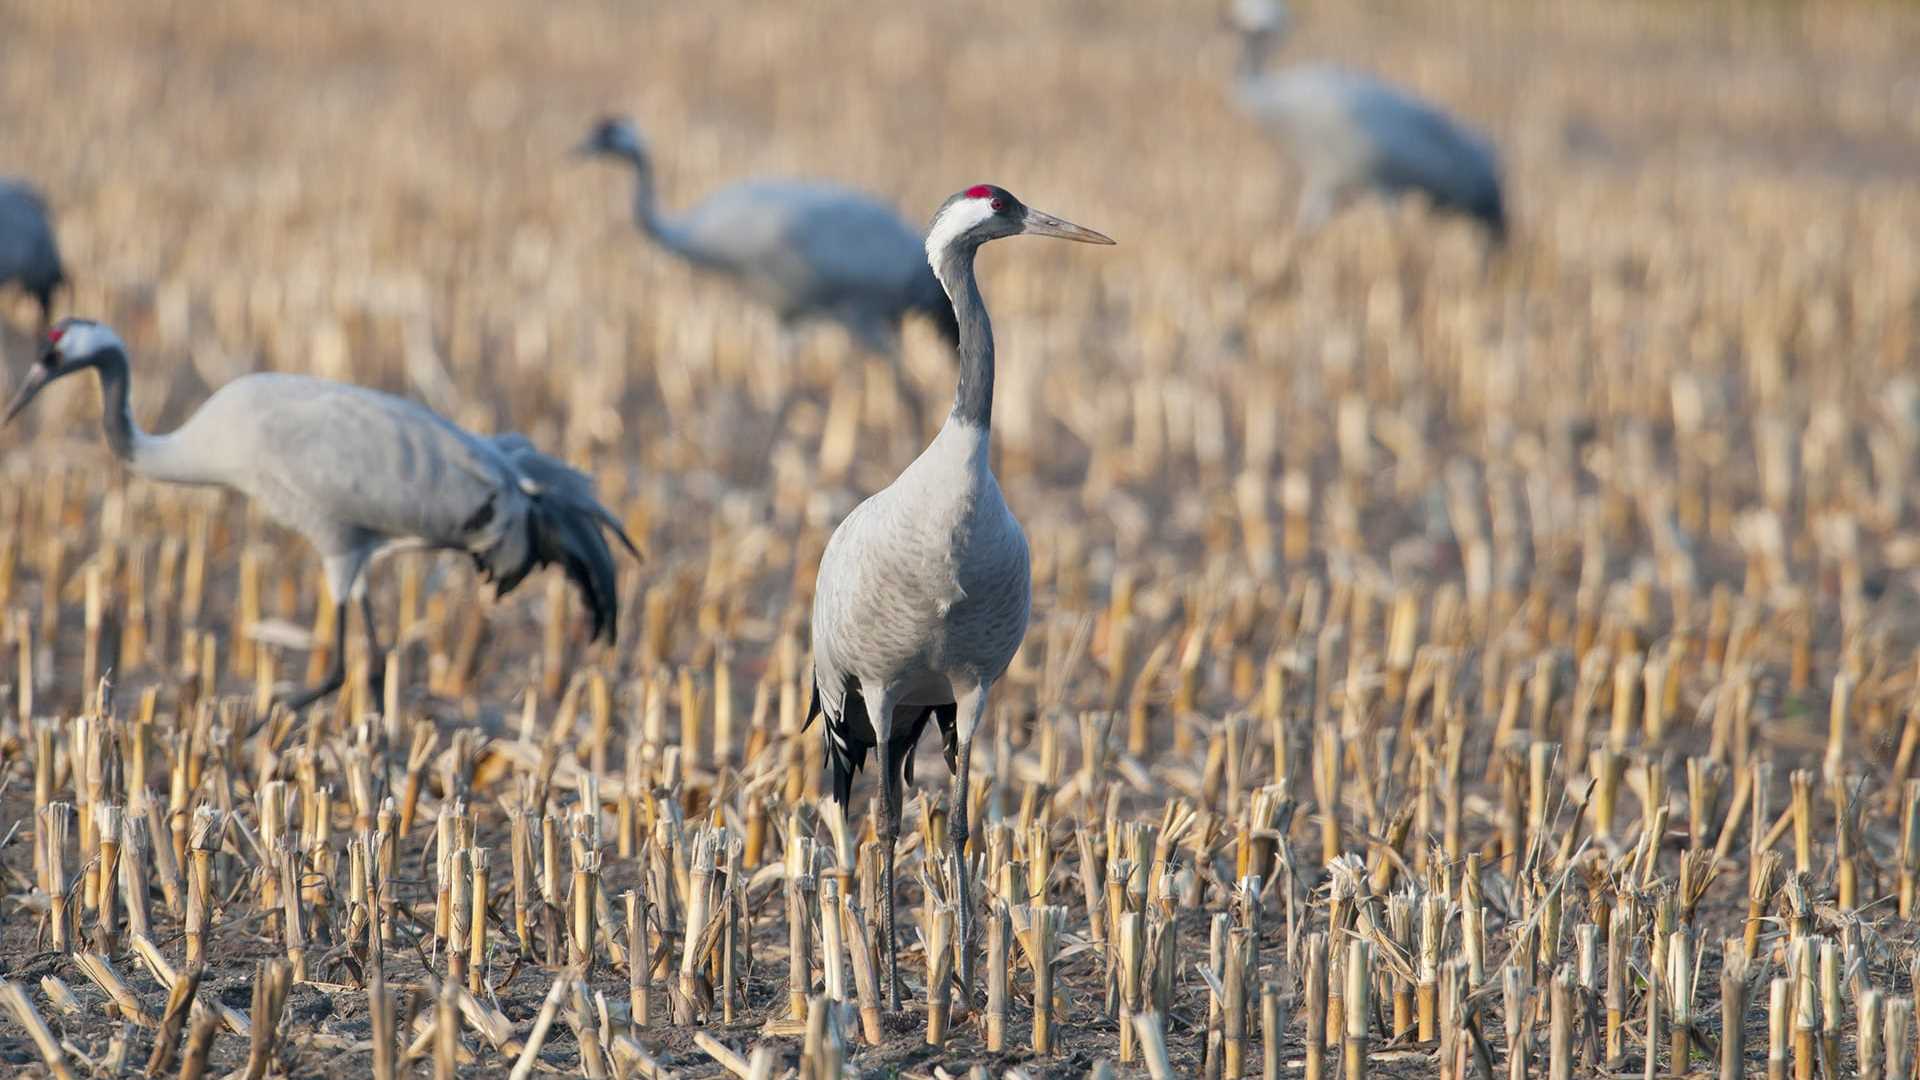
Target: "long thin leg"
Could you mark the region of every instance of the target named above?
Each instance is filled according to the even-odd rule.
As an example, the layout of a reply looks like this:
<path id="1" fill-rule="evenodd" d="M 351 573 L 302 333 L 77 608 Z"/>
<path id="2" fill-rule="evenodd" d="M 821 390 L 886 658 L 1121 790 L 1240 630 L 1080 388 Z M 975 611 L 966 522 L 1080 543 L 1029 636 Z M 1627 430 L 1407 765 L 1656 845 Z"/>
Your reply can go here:
<path id="1" fill-rule="evenodd" d="M 895 856 L 900 824 L 901 782 L 894 761 L 894 749 L 887 732 L 877 739 L 883 789 L 882 807 L 883 813 L 879 831 L 884 857 L 882 888 L 885 893 L 885 915 L 883 933 L 885 937 L 888 968 L 887 974 L 889 1010 L 896 1013 L 902 1008 L 898 967 L 895 910 Z"/>
<path id="2" fill-rule="evenodd" d="M 970 882 L 970 866 L 965 849 L 970 832 L 969 781 L 970 754 L 973 737 L 985 710 L 987 687 L 982 685 L 961 696 L 953 715 L 957 733 L 949 824 L 951 874 L 956 894 L 956 938 L 960 953 L 959 969 L 962 999 L 971 1009 L 974 966 L 973 934 L 975 901 Z"/>
<path id="3" fill-rule="evenodd" d="M 1336 185 L 1308 176 L 1305 180 L 1296 214 L 1295 229 L 1299 236 L 1304 237 L 1316 234 L 1325 226 L 1339 208 L 1344 197 Z"/>
<path id="4" fill-rule="evenodd" d="M 283 700 L 283 704 L 291 711 L 298 712 L 314 702 L 339 690 L 345 681 L 345 655 L 347 631 L 348 608 L 346 602 L 340 601 L 335 603 L 335 640 L 329 670 L 319 683 Z"/>
<path id="5" fill-rule="evenodd" d="M 386 655 L 379 639 L 374 611 L 370 597 L 370 590 L 363 589 L 359 597 L 368 661 L 368 686 L 374 700 L 371 704 L 374 709 L 384 708 L 384 680 Z"/>

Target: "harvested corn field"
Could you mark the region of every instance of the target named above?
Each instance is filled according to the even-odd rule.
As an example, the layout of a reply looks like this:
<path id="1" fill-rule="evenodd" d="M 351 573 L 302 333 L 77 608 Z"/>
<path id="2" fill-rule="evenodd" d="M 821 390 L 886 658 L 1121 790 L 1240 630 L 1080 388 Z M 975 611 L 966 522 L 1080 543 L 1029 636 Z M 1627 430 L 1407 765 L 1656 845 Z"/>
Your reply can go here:
<path id="1" fill-rule="evenodd" d="M 1506 202 L 1503 246 L 1434 198 L 1357 198 L 1309 230 L 1310 177 L 1235 99 L 1239 33 L 1207 5 L 530 4 L 522 0 L 299 6 L 0 1 L 0 166 L 44 195 L 68 280 L 52 306 L 117 330 L 143 429 L 171 432 L 217 390 L 256 371 L 314 375 L 398 394 L 484 436 L 512 432 L 582 471 L 645 558 L 615 548 L 616 642 L 603 643 L 562 567 L 497 597 L 465 552 L 396 552 L 367 578 L 378 645 L 329 591 L 320 551 L 252 498 L 159 482 L 109 449 L 93 376 L 60 381 L 0 432 L 0 1071 L 26 1076 L 1247 1076 L 1913 1076 L 1920 837 L 1920 126 L 1920 14 L 1893 5 L 1302 5 L 1271 67 L 1337 60 L 1441 104 L 1497 147 Z M 986 180 L 1119 241 L 1112 249 L 1024 240 L 987 247 L 978 280 L 998 338 L 992 469 L 1030 548 L 1031 611 L 1022 648 L 992 690 L 965 791 L 964 880 L 946 855 L 957 818 L 940 738 L 921 739 L 895 851 L 898 983 L 889 980 L 877 762 L 840 809 L 814 698 L 812 598 L 829 535 L 927 447 L 956 388 L 955 354 L 932 321 L 909 318 L 891 355 L 843 319 L 801 321 L 637 230 L 632 174 L 567 154 L 605 113 L 634 116 L 666 220 L 734 181 L 809 175 L 864 189 L 921 230 L 947 197 Z M 41 357 L 34 298 L 0 287 L 9 395 Z M 302 710 L 284 704 L 339 663 L 346 687 Z"/>

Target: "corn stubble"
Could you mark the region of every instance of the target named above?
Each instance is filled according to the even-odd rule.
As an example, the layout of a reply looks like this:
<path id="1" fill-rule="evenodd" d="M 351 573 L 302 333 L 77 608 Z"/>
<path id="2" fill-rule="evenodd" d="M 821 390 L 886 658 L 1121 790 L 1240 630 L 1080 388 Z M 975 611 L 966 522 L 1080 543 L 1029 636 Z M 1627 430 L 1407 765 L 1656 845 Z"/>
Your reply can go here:
<path id="1" fill-rule="evenodd" d="M 102 22 L 55 4 L 21 19 L 16 85 L 63 88 L 60 117 L 10 109 L 0 128 L 54 191 L 80 312 L 123 326 L 141 359 L 134 406 L 153 428 L 239 370 L 285 368 L 402 390 L 481 430 L 523 429 L 588 472 L 653 558 L 622 566 L 620 647 L 589 648 L 558 579 L 495 603 L 456 559 L 402 554 L 374 574 L 386 684 L 350 633 L 348 689 L 297 717 L 271 699 L 326 667 L 333 612 L 308 549 L 216 493 L 127 482 L 103 465 L 92 392 L 51 395 L 0 443 L 0 661 L 12 682 L 0 739 L 10 916 L 0 928 L 0 1027 L 51 1076 L 82 1076 L 114 1061 L 164 1076 L 832 1076 L 900 1072 L 1245 1077 L 1914 1076 L 1914 884 L 1920 877 L 1920 635 L 1908 617 L 1920 551 L 1920 389 L 1912 298 L 1920 289 L 1913 190 L 1859 167 L 1768 169 L 1776 144 L 1838 154 L 1823 112 L 1764 77 L 1709 95 L 1709 74 L 1589 47 L 1600 39 L 1720 58 L 1711 12 L 1515 12 L 1542 57 L 1523 89 L 1469 28 L 1386 25 L 1316 8 L 1315 46 L 1373 56 L 1509 133 L 1517 94 L 1569 131 L 1602 117 L 1618 142 L 1582 151 L 1533 138 L 1510 164 L 1519 231 L 1486 268 L 1468 232 L 1419 209 L 1356 208 L 1311 238 L 1283 227 L 1285 177 L 1221 101 L 1230 43 L 1174 7 L 1127 2 L 1056 64 L 982 52 L 976 77 L 935 80 L 1107 119 L 1059 131 L 1022 186 L 1116 234 L 1132 257 L 1095 266 L 1052 252 L 985 271 L 1003 322 L 996 469 L 1034 547 L 1031 637 L 999 689 L 972 782 L 974 896 L 952 888 L 940 757 L 927 747 L 900 855 L 905 1013 L 885 1011 L 878 865 L 862 785 L 846 821 L 823 797 L 820 733 L 805 729 L 812 573 L 833 523 L 925 444 L 896 414 L 888 369 L 833 331 L 795 335 L 631 236 L 610 179 L 549 160 L 584 117 L 517 89 L 536 80 L 570 103 L 617 95 L 632 13 L 588 6 L 539 13 L 578 66 L 491 8 L 453 42 L 412 9 L 318 24 L 272 5 L 205 13 L 181 39 L 158 7 Z M 929 206 L 1006 141 L 992 110 L 958 95 L 926 126 L 913 103 L 835 81 L 870 61 L 816 4 L 752 13 L 779 57 L 818 57 L 817 79 L 783 81 L 781 124 L 696 121 L 663 97 L 646 105 L 670 203 L 752 167 L 811 166 Z M 1661 109 L 1608 94 L 1620 65 L 1698 93 L 1699 121 L 1742 133 L 1684 173 L 1650 147 L 1684 140 Z M 1812 62 L 1886 75 L 1867 39 L 1920 40 L 1912 15 L 1838 8 L 1805 33 Z M 645 81 L 742 111 L 765 58 L 666 49 Z M 946 15 L 847 8 L 912 69 L 952 65 Z M 246 102 L 167 72 L 147 43 L 165 33 L 187 60 L 255 49 Z M 105 153 L 72 154 L 72 129 L 120 130 L 116 109 L 164 78 L 177 98 Z M 932 334 L 908 329 L 905 370 L 937 398 L 951 376 Z M 451 53 L 480 80 L 448 110 L 444 84 L 411 60 Z M 693 6 L 648 15 L 663 41 L 707 36 Z M 370 67 L 386 81 L 378 110 L 337 69 Z M 87 80 L 65 78 L 57 39 L 91 51 Z M 974 14 L 1027 26 L 1025 7 L 998 0 Z M 1735 145 L 1753 115 L 1772 117 L 1764 147 Z M 243 107 L 279 116 L 273 124 L 202 122 Z M 1434 35 L 1474 62 L 1434 69 Z M 878 119 L 844 123 L 850 93 Z"/>

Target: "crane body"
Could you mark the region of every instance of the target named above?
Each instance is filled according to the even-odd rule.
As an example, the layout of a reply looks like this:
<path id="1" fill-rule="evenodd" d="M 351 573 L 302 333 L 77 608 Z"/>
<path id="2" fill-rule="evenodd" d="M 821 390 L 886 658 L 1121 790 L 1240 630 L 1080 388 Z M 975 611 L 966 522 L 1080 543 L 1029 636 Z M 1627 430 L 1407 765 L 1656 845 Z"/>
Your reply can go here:
<path id="1" fill-rule="evenodd" d="M 970 831 L 967 799 L 971 741 L 985 718 L 990 689 L 1004 673 L 1025 636 L 1031 600 L 1029 552 L 1024 534 L 1004 499 L 989 462 L 995 355 L 991 327 L 974 272 L 975 253 L 988 240 L 1025 233 L 1107 245 L 1111 239 L 1028 207 L 1001 188 L 979 184 L 949 199 L 935 217 L 925 242 L 927 258 L 952 303 L 958 326 L 960 368 L 953 408 L 933 441 L 889 486 L 860 503 L 837 527 L 821 557 L 812 613 L 815 693 L 810 715 L 821 715 L 833 776 L 833 798 L 844 807 L 869 750 L 878 751 L 883 798 L 877 832 L 885 846 L 890 1001 L 900 1004 L 894 931 L 892 850 L 898 835 L 904 784 L 911 782 L 912 750 L 930 720 L 938 721 L 954 782 L 949 809 L 950 867 L 958 899 L 962 992 L 970 992 L 972 903 L 964 847 Z"/>
<path id="2" fill-rule="evenodd" d="M 1285 10 L 1267 0 L 1244 0 L 1233 9 L 1244 39 L 1235 92 L 1240 107 L 1278 137 L 1301 173 L 1303 184 L 1297 219 L 1303 230 L 1318 228 L 1351 199 L 1369 193 L 1392 199 L 1411 192 L 1423 193 L 1436 208 L 1478 220 L 1496 243 L 1504 239 L 1507 221 L 1497 156 L 1490 142 L 1424 99 L 1367 74 L 1331 65 L 1290 65 L 1269 73 L 1266 63 L 1287 29 Z"/>

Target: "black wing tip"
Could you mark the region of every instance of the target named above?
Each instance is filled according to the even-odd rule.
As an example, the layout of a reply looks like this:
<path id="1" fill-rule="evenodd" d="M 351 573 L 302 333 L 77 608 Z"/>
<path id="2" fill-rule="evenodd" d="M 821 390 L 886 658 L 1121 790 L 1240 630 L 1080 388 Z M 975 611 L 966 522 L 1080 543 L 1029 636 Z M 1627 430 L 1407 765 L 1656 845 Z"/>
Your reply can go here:
<path id="1" fill-rule="evenodd" d="M 605 608 L 595 607 L 592 618 L 592 629 L 589 642 L 603 642 L 609 645 L 615 644 L 617 635 L 617 599 L 609 601 Z"/>
<path id="2" fill-rule="evenodd" d="M 628 552 L 638 561 L 645 561 L 645 557 L 640 549 L 619 524 L 615 523 L 611 525 L 611 530 Z"/>
<path id="3" fill-rule="evenodd" d="M 1505 249 L 1509 240 L 1509 222 L 1503 209 L 1498 204 L 1489 211 L 1481 215 L 1481 220 L 1486 230 L 1491 245 L 1496 249 Z"/>
<path id="4" fill-rule="evenodd" d="M 596 531 L 594 535 L 599 550 L 569 560 L 568 573 L 588 606 L 591 618 L 590 640 L 614 643 L 617 631 L 618 611 L 617 585 L 611 555 Z"/>

